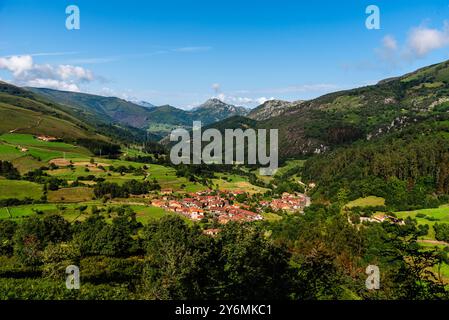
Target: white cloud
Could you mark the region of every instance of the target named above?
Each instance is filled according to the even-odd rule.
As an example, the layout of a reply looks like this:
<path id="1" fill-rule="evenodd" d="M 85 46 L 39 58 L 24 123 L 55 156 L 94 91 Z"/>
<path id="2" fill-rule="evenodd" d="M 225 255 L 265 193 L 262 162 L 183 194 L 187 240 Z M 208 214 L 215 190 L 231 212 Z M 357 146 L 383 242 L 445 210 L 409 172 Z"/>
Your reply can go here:
<path id="1" fill-rule="evenodd" d="M 4 69 L 8 70 L 13 73 L 14 76 L 18 75 L 32 68 L 33 64 L 33 60 L 31 56 L 11 56 L 13 57 L 0 58 L 0 69 Z"/>
<path id="2" fill-rule="evenodd" d="M 254 106 L 260 105 L 262 104 L 269 100 L 274 100 L 274 98 L 259 97 L 257 98 L 244 97 L 229 95 L 223 94 L 225 93 L 220 93 L 214 97 L 226 103 L 233 104 L 233 105 Z"/>
<path id="3" fill-rule="evenodd" d="M 92 72 L 81 67 L 69 65 L 61 65 L 57 67 L 57 72 L 60 77 L 64 80 L 68 80 L 73 78 L 76 79 L 83 81 L 92 81 L 94 80 L 94 76 Z"/>
<path id="4" fill-rule="evenodd" d="M 212 85 L 212 89 L 214 90 L 215 94 L 219 94 L 221 90 L 221 85 L 219 83 L 215 83 L 213 84 Z"/>
<path id="5" fill-rule="evenodd" d="M 263 97 L 256 99 L 256 101 L 259 105 L 263 104 L 268 101 L 272 100 L 276 100 L 275 99 L 274 97 L 269 98 Z"/>
<path id="6" fill-rule="evenodd" d="M 249 107 L 259 106 L 267 101 L 278 99 L 273 96 L 281 97 L 287 95 L 302 94 L 323 94 L 342 89 L 342 87 L 334 84 L 309 84 L 289 86 L 287 87 L 263 89 L 251 90 L 239 90 L 228 93 L 223 93 L 221 90 L 221 84 L 216 83 L 211 86 L 215 93 L 213 97 L 219 99 L 224 102 L 235 105 L 241 105 Z"/>
<path id="7" fill-rule="evenodd" d="M 383 41 L 383 48 L 387 49 L 385 50 L 395 51 L 398 49 L 398 45 L 396 40 L 393 36 L 389 35 L 388 35 L 384 37 L 382 43 Z"/>
<path id="8" fill-rule="evenodd" d="M 78 92 L 81 90 L 80 89 L 77 84 L 73 83 L 69 83 L 62 81 L 50 79 L 34 79 L 27 82 L 27 86 L 45 88 L 55 89 L 59 90 L 68 91 Z"/>
<path id="9" fill-rule="evenodd" d="M 24 56 L 12 56 L 0 58 L 0 69 L 4 69 L 10 71 L 13 76 L 13 82 L 19 85 L 45 87 L 56 89 L 72 91 L 80 91 L 79 84 L 95 81 L 95 76 L 91 71 L 78 66 L 68 65 L 35 64 L 31 55 L 26 55 Z"/>
<path id="10" fill-rule="evenodd" d="M 445 20 L 443 27 L 440 29 L 423 26 L 415 27 L 411 29 L 404 44 L 400 45 L 393 35 L 386 35 L 382 40 L 382 44 L 376 51 L 381 60 L 395 67 L 396 67 L 404 63 L 410 63 L 417 59 L 425 57 L 433 51 L 449 46 L 449 23 Z"/>
<path id="11" fill-rule="evenodd" d="M 399 46 L 397 41 L 394 36 L 390 35 L 386 35 L 382 40 L 382 44 L 381 47 L 376 49 L 376 51 L 379 57 L 386 62 L 390 63 L 391 64 L 397 64 L 399 56 L 398 55 L 399 50 Z"/>
<path id="12" fill-rule="evenodd" d="M 448 22 L 445 22 L 443 27 L 441 30 L 424 27 L 413 28 L 410 33 L 408 39 L 408 47 L 411 51 L 414 54 L 418 57 L 423 57 L 432 51 L 438 49 L 442 48 L 449 45 L 449 26 Z"/>

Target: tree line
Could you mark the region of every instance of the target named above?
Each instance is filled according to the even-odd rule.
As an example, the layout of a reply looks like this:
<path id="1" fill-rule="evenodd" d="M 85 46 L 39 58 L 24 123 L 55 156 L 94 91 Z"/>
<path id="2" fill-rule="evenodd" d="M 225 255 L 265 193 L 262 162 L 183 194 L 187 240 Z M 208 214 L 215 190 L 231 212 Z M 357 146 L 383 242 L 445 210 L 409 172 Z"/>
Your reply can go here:
<path id="1" fill-rule="evenodd" d="M 288 215 L 278 222 L 242 223 L 230 223 L 221 227 L 221 232 L 214 237 L 205 235 L 199 226 L 187 224 L 180 216 L 169 215 L 144 225 L 137 221 L 135 212 L 128 207 L 92 209 L 83 220 L 70 223 L 59 215 L 48 215 L 26 218 L 20 224 L 10 220 L 0 220 L 0 297 L 35 298 L 39 291 L 39 298 L 52 299 L 95 299 L 99 298 L 120 299 L 182 299 L 211 300 L 219 299 L 260 300 L 273 299 L 277 300 L 362 299 L 449 299 L 449 291 L 435 270 L 444 262 L 448 263 L 448 251 L 438 249 L 421 250 L 416 240 L 429 230 L 408 219 L 405 225 L 383 224 L 365 224 L 360 228 L 355 228 L 341 215 L 339 206 L 314 206 L 306 209 L 305 215 Z M 65 277 L 65 267 L 73 264 L 79 266 L 81 271 L 81 290 L 69 293 L 60 289 Z M 364 286 L 366 278 L 365 269 L 370 263 L 379 266 L 381 273 L 381 290 L 368 291 Z M 34 289 L 26 288 L 25 284 L 33 285 Z"/>

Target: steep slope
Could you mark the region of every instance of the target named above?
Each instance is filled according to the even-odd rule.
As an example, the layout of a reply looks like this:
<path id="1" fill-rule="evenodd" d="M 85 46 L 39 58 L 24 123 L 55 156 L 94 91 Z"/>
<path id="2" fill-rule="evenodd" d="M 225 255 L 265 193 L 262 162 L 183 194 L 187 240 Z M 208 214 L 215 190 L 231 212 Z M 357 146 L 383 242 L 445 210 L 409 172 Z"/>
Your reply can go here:
<path id="1" fill-rule="evenodd" d="M 380 138 L 390 133 L 400 132 L 406 128 L 427 121 L 445 121 L 449 107 L 449 62 L 444 62 L 439 64 L 427 67 L 403 76 L 382 81 L 375 85 L 344 91 L 332 93 L 309 101 L 301 101 L 285 104 L 276 101 L 260 107 L 252 111 L 247 117 L 265 119 L 257 122 L 256 126 L 260 128 L 275 129 L 279 130 L 280 157 L 284 159 L 292 157 L 301 157 L 324 153 L 339 147 L 350 145 L 357 141 L 368 141 Z M 279 106 L 282 110 L 278 116 L 272 117 L 267 110 L 271 108 L 276 110 Z M 212 125 L 218 128 L 227 124 L 221 121 Z"/>
<path id="2" fill-rule="evenodd" d="M 420 208 L 437 207 L 448 202 L 449 186 L 449 63 L 445 62 L 424 68 L 401 77 L 384 80 L 373 86 L 330 95 L 316 100 L 309 106 L 311 110 L 302 113 L 302 117 L 313 115 L 317 118 L 309 117 L 316 128 L 335 128 L 337 124 L 343 124 L 359 135 L 351 137 L 357 142 L 350 144 L 339 144 L 329 145 L 328 152 L 309 158 L 302 173 L 302 177 L 306 180 L 315 182 L 314 197 L 318 199 L 327 199 L 342 202 L 372 195 L 385 198 L 388 209 L 392 211 L 414 210 Z M 321 136 L 316 132 L 315 140 L 329 141 L 331 137 L 344 137 L 349 138 L 348 131 L 334 132 L 334 136 L 330 136 L 330 131 L 323 130 L 325 135 Z M 340 110 L 337 101 L 342 101 L 346 101 Z M 307 134 L 310 129 L 305 124 L 303 133 Z M 324 121 L 331 125 L 326 127 Z M 320 115 L 323 121 L 317 120 Z M 298 116 L 293 113 L 290 117 Z"/>
<path id="3" fill-rule="evenodd" d="M 336 201 L 348 201 L 373 195 L 386 199 L 386 204 L 393 211 L 413 210 L 417 208 L 428 207 L 436 207 L 441 203 L 448 203 L 449 197 L 445 196 L 449 193 L 449 115 L 445 112 L 440 117 L 439 121 L 429 120 L 408 126 L 401 131 L 391 133 L 379 138 L 368 141 L 360 141 L 350 146 L 339 148 L 334 151 L 312 157 L 307 160 L 302 175 L 303 179 L 316 183 L 317 187 L 314 191 L 315 197 L 329 199 Z"/>
<path id="4" fill-rule="evenodd" d="M 59 104 L 40 94 L 2 82 L 0 82 L 0 101 L 2 113 L 2 122 L 0 125 L 0 132 L 6 132 L 13 131 L 15 132 L 37 134 L 45 134 L 73 140 L 82 139 L 89 139 L 114 141 L 118 143 L 125 143 L 142 142 L 148 139 L 156 142 L 159 138 L 155 136 L 149 135 L 143 130 L 131 127 L 124 124 L 120 124 L 109 121 L 90 113 L 81 112 L 78 108 L 71 106 Z"/>
<path id="5" fill-rule="evenodd" d="M 0 112 L 2 120 L 0 123 L 0 132 L 3 133 L 11 132 L 52 135 L 62 138 L 68 138 L 77 139 L 82 138 L 107 139 L 95 132 L 94 128 L 76 118 L 59 106 L 51 102 L 42 99 L 33 93 L 12 85 L 0 81 Z"/>
<path id="6" fill-rule="evenodd" d="M 278 100 L 270 100 L 257 107 L 252 110 L 247 116 L 248 118 L 256 120 L 261 121 L 269 119 L 273 117 L 279 116 L 285 112 L 290 108 L 298 104 L 304 102 L 302 101 L 294 102 L 294 103 L 286 101 Z"/>
<path id="7" fill-rule="evenodd" d="M 218 99 L 208 99 L 205 103 L 193 109 L 191 113 L 195 120 L 200 120 L 206 125 L 226 119 L 235 116 L 244 116 L 248 114 L 249 110 L 245 108 L 232 105 L 225 103 Z"/>
<path id="8" fill-rule="evenodd" d="M 66 107 L 71 109 L 81 117 L 86 118 L 99 119 L 105 122 L 116 122 L 139 128 L 145 128 L 149 122 L 149 109 L 147 108 L 116 97 L 106 97 L 82 93 L 70 92 L 41 88 L 26 88 Z"/>
<path id="9" fill-rule="evenodd" d="M 399 131 L 408 126 L 430 119 L 435 119 L 439 116 L 432 111 L 445 109 L 444 105 L 449 99 L 449 62 L 443 62 L 397 78 L 387 80 L 371 86 L 329 94 L 313 100 L 300 103 L 290 108 L 281 115 L 261 122 L 259 126 L 271 128 L 278 128 L 280 132 L 281 155 L 286 157 L 320 153 L 339 146 L 346 145 L 358 140 L 371 140 L 391 132 Z"/>

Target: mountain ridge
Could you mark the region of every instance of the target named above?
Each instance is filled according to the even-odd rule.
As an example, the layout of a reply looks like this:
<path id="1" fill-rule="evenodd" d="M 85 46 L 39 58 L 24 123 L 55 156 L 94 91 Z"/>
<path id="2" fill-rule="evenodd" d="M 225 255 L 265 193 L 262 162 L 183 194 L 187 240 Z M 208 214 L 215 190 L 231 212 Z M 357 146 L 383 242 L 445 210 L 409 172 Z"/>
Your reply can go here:
<path id="1" fill-rule="evenodd" d="M 445 103 L 449 103 L 449 60 L 441 63 L 422 68 L 413 72 L 368 86 L 330 93 L 311 100 L 286 103 L 280 114 L 273 117 L 262 114 L 261 120 L 257 121 L 256 128 L 278 129 L 280 154 L 281 158 L 298 158 L 326 152 L 339 147 L 349 145 L 357 141 L 364 141 L 381 137 L 392 132 L 399 131 L 408 126 L 437 117 L 433 112 L 434 109 L 443 108 Z M 254 118 L 257 113 L 264 110 L 263 104 L 251 112 L 248 116 Z M 213 125 L 220 128 L 220 122 Z"/>

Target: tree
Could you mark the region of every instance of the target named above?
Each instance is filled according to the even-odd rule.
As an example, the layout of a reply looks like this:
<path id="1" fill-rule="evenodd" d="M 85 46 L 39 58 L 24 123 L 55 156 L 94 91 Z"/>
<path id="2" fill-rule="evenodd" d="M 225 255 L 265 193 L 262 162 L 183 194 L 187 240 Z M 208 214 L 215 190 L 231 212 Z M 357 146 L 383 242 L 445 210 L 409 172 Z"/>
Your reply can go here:
<path id="1" fill-rule="evenodd" d="M 291 287 L 290 277 L 292 271 L 289 266 L 289 255 L 285 248 L 277 245 L 265 238 L 264 231 L 255 225 L 249 224 L 228 223 L 223 229 L 218 240 L 218 245 L 221 249 L 218 263 L 221 269 L 220 272 L 221 276 L 220 285 L 217 289 L 216 296 L 225 299 L 250 300 L 279 299 L 284 299 L 288 297 Z"/>
<path id="2" fill-rule="evenodd" d="M 13 242 L 12 240 L 15 232 L 17 228 L 17 223 L 13 221 L 9 220 L 0 220 L 0 255 L 11 255 L 13 252 Z"/>
<path id="3" fill-rule="evenodd" d="M 68 266 L 73 265 L 79 265 L 79 261 L 80 255 L 79 250 L 76 246 L 71 243 L 64 243 L 54 244 L 50 243 L 45 249 L 42 254 L 42 258 L 43 266 L 42 270 L 44 275 L 42 276 L 57 280 L 61 280 L 65 279 L 66 275 L 65 271 Z"/>
<path id="4" fill-rule="evenodd" d="M 13 166 L 11 162 L 5 161 L 1 161 L 0 159 L 0 176 L 4 176 L 6 179 L 17 180 L 15 179 L 20 179 L 20 174 L 17 169 Z"/>
<path id="5" fill-rule="evenodd" d="M 301 261 L 295 262 L 298 264 L 297 271 L 298 269 L 295 292 L 295 299 L 304 300 L 337 300 L 341 295 L 341 291 L 342 277 L 335 262 L 335 257 L 324 248 L 324 246 L 317 246 Z"/>
<path id="6" fill-rule="evenodd" d="M 111 224 L 106 223 L 104 217 L 99 215 L 90 216 L 86 221 L 77 224 L 74 228 L 74 241 L 79 246 L 82 257 L 93 255 L 103 255 L 113 257 L 125 257 L 138 250 L 138 242 L 132 238 L 135 236 L 140 225 L 136 222 L 135 212 L 128 208 L 117 208 L 117 217 L 114 217 Z"/>
<path id="7" fill-rule="evenodd" d="M 449 225 L 447 224 L 440 224 L 436 223 L 433 227 L 435 231 L 435 238 L 440 241 L 449 242 Z"/>
<path id="8" fill-rule="evenodd" d="M 41 219 L 37 217 L 32 217 L 27 219 L 19 225 L 14 236 L 14 253 L 25 265 L 36 266 L 41 264 L 42 252 L 49 243 L 58 243 L 70 240 L 71 236 L 70 224 L 65 219 L 58 215 L 52 215 Z"/>
<path id="9" fill-rule="evenodd" d="M 394 224 L 384 223 L 383 227 L 386 232 L 384 235 L 386 244 L 385 249 L 382 254 L 390 266 L 394 265 L 394 269 L 390 270 L 390 275 L 392 279 L 391 288 L 395 299 L 408 300 L 423 300 L 449 298 L 448 292 L 445 289 L 444 283 L 437 276 L 434 270 L 441 262 L 442 257 L 437 250 L 422 250 L 417 241 L 418 238 L 428 233 L 428 226 L 425 227 L 418 225 L 416 221 L 408 219 L 404 226 Z"/>
<path id="10" fill-rule="evenodd" d="M 144 296 L 149 298 L 158 299 L 202 299 L 210 297 L 207 293 L 210 283 L 209 275 L 213 273 L 213 266 L 216 261 L 212 257 L 213 248 L 211 239 L 203 235 L 199 229 L 189 227 L 180 217 L 170 216 L 163 218 L 158 222 L 149 223 L 144 230 L 145 256 L 145 263 L 143 277 Z"/>

